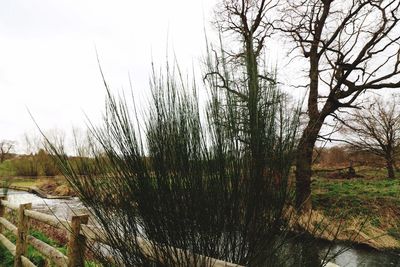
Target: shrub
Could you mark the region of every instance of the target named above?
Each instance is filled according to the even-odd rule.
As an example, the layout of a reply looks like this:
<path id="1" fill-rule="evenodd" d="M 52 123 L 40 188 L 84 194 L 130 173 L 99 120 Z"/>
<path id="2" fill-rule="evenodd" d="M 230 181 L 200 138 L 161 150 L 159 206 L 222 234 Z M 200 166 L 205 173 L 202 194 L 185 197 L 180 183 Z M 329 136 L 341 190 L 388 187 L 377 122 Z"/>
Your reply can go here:
<path id="1" fill-rule="evenodd" d="M 60 174 L 60 172 L 58 167 L 52 158 L 45 150 L 41 149 L 40 149 L 36 155 L 34 155 L 34 160 L 36 161 L 39 166 L 40 175 L 49 176 L 55 176 Z"/>
<path id="2" fill-rule="evenodd" d="M 29 155 L 31 156 L 21 156 L 12 161 L 14 170 L 15 170 L 15 174 L 18 176 L 28 176 L 35 177 L 39 175 L 40 169 L 38 162 L 35 159 L 33 155 Z"/>

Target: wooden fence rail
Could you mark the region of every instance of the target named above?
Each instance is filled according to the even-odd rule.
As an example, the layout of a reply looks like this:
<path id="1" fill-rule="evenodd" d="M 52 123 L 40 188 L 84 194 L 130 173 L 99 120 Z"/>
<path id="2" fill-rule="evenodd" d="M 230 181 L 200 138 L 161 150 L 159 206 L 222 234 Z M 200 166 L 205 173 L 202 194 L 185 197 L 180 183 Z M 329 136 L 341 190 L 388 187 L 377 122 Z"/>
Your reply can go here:
<path id="1" fill-rule="evenodd" d="M 5 197 L 0 197 L 0 242 L 14 257 L 14 267 L 37 267 L 27 257 L 27 246 L 31 245 L 43 255 L 48 260 L 57 266 L 62 267 L 83 267 L 85 259 L 86 238 L 87 239 L 107 244 L 107 239 L 103 229 L 87 224 L 90 216 L 86 215 L 72 216 L 71 221 L 60 219 L 54 216 L 31 210 L 32 206 L 31 203 L 16 205 L 7 201 Z M 67 255 L 65 255 L 53 247 L 29 234 L 30 220 L 35 220 L 57 228 L 67 230 L 69 234 L 67 249 Z M 204 256 L 200 256 L 208 260 L 212 261 L 214 267 L 244 267 L 238 265 Z M 5 218 L 6 208 L 17 211 L 17 227 Z M 150 242 L 140 238 L 140 246 L 144 253 L 153 258 Z M 13 243 L 3 234 L 6 229 L 16 236 L 16 244 Z M 178 251 L 184 252 L 178 249 Z"/>
<path id="2" fill-rule="evenodd" d="M 14 267 L 32 267 L 36 266 L 27 258 L 27 246 L 31 245 L 43 255 L 47 259 L 57 266 L 64 267 L 77 267 L 84 266 L 85 237 L 80 232 L 82 222 L 87 223 L 88 219 L 88 215 L 73 216 L 71 221 L 61 220 L 53 216 L 35 211 L 31 210 L 31 203 L 16 205 L 7 201 L 4 197 L 0 197 L 0 241 L 14 257 Z M 55 248 L 29 234 L 30 220 L 36 220 L 60 229 L 65 229 L 70 232 L 67 253 L 67 257 Z M 17 227 L 5 218 L 6 208 L 17 211 Z M 5 229 L 16 235 L 16 244 L 14 244 L 3 235 Z"/>

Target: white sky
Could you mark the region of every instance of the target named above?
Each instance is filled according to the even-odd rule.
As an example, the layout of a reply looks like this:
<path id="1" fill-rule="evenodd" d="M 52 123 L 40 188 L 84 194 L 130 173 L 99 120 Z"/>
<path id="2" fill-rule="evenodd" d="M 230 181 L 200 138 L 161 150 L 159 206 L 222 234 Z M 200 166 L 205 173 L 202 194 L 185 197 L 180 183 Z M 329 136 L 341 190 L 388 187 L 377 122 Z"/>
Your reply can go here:
<path id="1" fill-rule="evenodd" d="M 86 113 L 95 121 L 99 118 L 103 109 L 105 91 L 98 68 L 95 49 L 97 48 L 108 83 L 116 90 L 128 87 L 128 73 L 130 73 L 135 90 L 148 90 L 148 82 L 151 58 L 160 65 L 165 62 L 166 49 L 167 43 L 174 48 L 179 59 L 186 68 L 190 69 L 192 64 L 198 64 L 204 48 L 204 25 L 208 27 L 216 0 L 160 0 L 156 1 L 122 0 L 107 1 L 93 0 L 12 0 L 0 2 L 0 139 L 19 139 L 23 133 L 35 130 L 33 122 L 28 113 L 27 108 L 31 111 L 41 128 L 46 129 L 56 128 L 68 130 L 73 126 L 84 127 Z"/>
<path id="2" fill-rule="evenodd" d="M 0 2 L 0 140 L 5 139 L 21 141 L 24 133 L 34 136 L 38 135 L 37 130 L 27 110 L 29 109 L 42 129 L 70 132 L 72 127 L 85 128 L 85 113 L 95 123 L 99 121 L 104 107 L 105 91 L 99 71 L 96 56 L 96 47 L 108 83 L 114 91 L 129 89 L 128 72 L 132 79 L 135 94 L 143 97 L 142 104 L 149 91 L 148 84 L 152 58 L 159 67 L 165 63 L 167 46 L 176 52 L 180 67 L 191 72 L 193 66 L 198 67 L 205 51 L 204 26 L 210 33 L 214 7 L 220 0 L 116 0 L 112 1 L 98 0 L 9 0 Z M 270 64 L 278 67 L 279 81 L 287 85 L 305 75 L 300 70 L 303 65 L 290 63 L 281 40 L 274 43 L 268 39 L 267 47 Z M 289 88 L 294 95 L 302 95 L 301 91 L 297 92 Z"/>
<path id="3" fill-rule="evenodd" d="M 175 51 L 181 67 L 191 72 L 192 66 L 197 67 L 205 50 L 204 26 L 210 33 L 214 7 L 219 0 L 116 0 L 112 1 L 98 0 L 9 0 L 0 2 L 0 138 L 21 141 L 24 133 L 37 137 L 37 130 L 27 110 L 29 109 L 43 130 L 55 129 L 68 132 L 74 127 L 85 128 L 85 113 L 94 122 L 99 121 L 104 107 L 105 91 L 98 67 L 96 56 L 96 47 L 108 83 L 114 91 L 129 88 L 128 72 L 131 76 L 135 93 L 144 97 L 148 96 L 149 88 L 148 84 L 152 57 L 158 66 L 165 64 L 167 45 Z M 278 64 L 279 80 L 285 84 L 299 74 L 298 64 L 286 64 L 289 60 L 281 44 L 271 43 L 270 39 L 267 43 L 269 60 L 272 65 Z"/>

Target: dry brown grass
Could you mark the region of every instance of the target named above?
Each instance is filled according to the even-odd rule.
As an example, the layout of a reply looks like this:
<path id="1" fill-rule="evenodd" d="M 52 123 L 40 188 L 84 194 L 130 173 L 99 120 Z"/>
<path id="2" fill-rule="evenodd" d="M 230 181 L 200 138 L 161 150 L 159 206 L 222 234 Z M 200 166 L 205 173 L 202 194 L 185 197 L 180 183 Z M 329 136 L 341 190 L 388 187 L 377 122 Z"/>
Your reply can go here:
<path id="1" fill-rule="evenodd" d="M 44 179 L 39 182 L 38 181 L 37 187 L 46 193 L 46 194 L 54 196 L 73 196 L 76 194 L 75 193 L 67 183 L 65 179 L 57 178 L 59 179 Z"/>
<path id="2" fill-rule="evenodd" d="M 374 226 L 371 222 L 361 217 L 353 217 L 350 220 L 339 215 L 336 217 L 329 217 L 325 215 L 320 211 L 314 210 L 297 215 L 293 215 L 294 213 L 293 208 L 289 208 L 287 214 L 290 214 L 290 224 L 293 230 L 298 231 L 306 231 L 315 237 L 331 241 L 349 241 L 353 243 L 366 245 L 379 250 L 400 250 L 400 241 L 388 233 L 382 226 L 378 227 Z M 389 218 L 387 219 L 395 219 L 392 214 L 388 214 Z"/>

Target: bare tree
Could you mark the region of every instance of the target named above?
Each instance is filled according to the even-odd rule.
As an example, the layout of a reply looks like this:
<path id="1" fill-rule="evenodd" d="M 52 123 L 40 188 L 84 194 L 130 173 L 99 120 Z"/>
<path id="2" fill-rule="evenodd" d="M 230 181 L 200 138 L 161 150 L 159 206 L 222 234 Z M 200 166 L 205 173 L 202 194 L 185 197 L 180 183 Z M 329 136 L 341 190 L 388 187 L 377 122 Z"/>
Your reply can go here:
<path id="1" fill-rule="evenodd" d="M 4 161 L 14 148 L 15 146 L 15 142 L 13 141 L 7 140 L 4 140 L 0 141 L 0 163 L 4 162 Z"/>
<path id="2" fill-rule="evenodd" d="M 32 155 L 38 152 L 41 147 L 42 149 L 42 137 L 33 132 L 25 132 L 22 137 L 20 142 L 22 145 L 24 149 L 24 151 L 23 152 L 28 155 L 30 154 Z"/>
<path id="3" fill-rule="evenodd" d="M 362 111 L 358 110 L 352 114 L 350 119 L 346 121 L 346 127 L 357 135 L 351 141 L 352 146 L 357 149 L 367 151 L 385 159 L 388 173 L 388 178 L 395 179 L 395 162 L 396 156 L 399 152 L 398 150 L 400 146 L 400 102 L 398 97 L 394 97 L 391 101 L 385 101 L 377 99 L 367 108 Z"/>
<path id="4" fill-rule="evenodd" d="M 399 24 L 399 0 L 287 0 L 282 9 L 282 18 L 276 27 L 291 37 L 295 42 L 294 50 L 298 51 L 306 63 L 308 97 L 307 101 L 308 115 L 308 123 L 304 130 L 297 149 L 296 176 L 296 208 L 307 210 L 311 208 L 310 190 L 312 157 L 313 149 L 326 119 L 330 116 L 340 120 L 340 113 L 345 108 L 356 108 L 361 94 L 367 90 L 400 87 L 399 50 L 400 29 Z"/>
<path id="5" fill-rule="evenodd" d="M 33 131 L 29 132 L 27 132 L 22 136 L 22 140 L 21 142 L 23 145 L 25 150 L 24 153 L 32 155 L 37 154 L 41 149 L 47 150 L 46 144 L 47 144 L 46 140 L 37 132 Z M 58 145 L 59 146 L 64 148 L 64 147 L 66 143 L 66 134 L 63 130 L 55 128 L 54 128 L 44 131 L 47 139 L 48 139 L 53 143 Z"/>
<path id="6" fill-rule="evenodd" d="M 240 0 L 224 0 L 218 7 L 216 13 L 217 18 L 215 22 L 221 35 L 227 35 L 232 37 L 233 44 L 228 48 L 223 45 L 221 40 L 221 50 L 219 54 L 215 51 L 215 58 L 207 61 L 208 72 L 205 77 L 211 85 L 229 93 L 231 101 L 229 109 L 236 107 L 241 107 L 239 112 L 246 114 L 238 127 L 246 130 L 244 134 L 250 136 L 250 145 L 252 153 L 257 157 L 262 156 L 263 150 L 259 145 L 259 137 L 256 133 L 264 127 L 264 122 L 261 121 L 263 117 L 260 113 L 260 106 L 266 104 L 261 101 L 262 96 L 266 94 L 266 89 L 276 83 L 275 78 L 262 67 L 262 60 L 264 55 L 265 41 L 272 33 L 272 28 L 267 18 L 267 13 L 278 5 L 278 0 L 262 0 L 258 1 Z M 258 168 L 254 166 L 254 171 Z"/>

